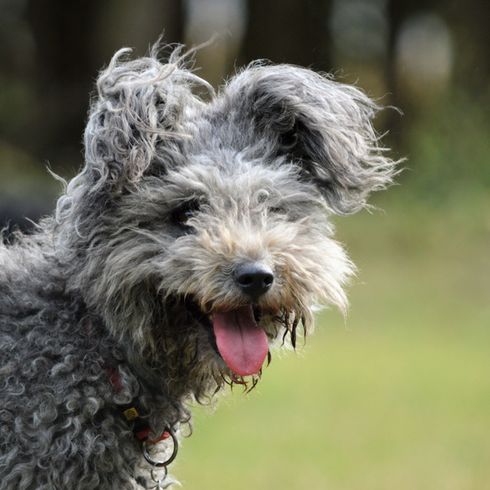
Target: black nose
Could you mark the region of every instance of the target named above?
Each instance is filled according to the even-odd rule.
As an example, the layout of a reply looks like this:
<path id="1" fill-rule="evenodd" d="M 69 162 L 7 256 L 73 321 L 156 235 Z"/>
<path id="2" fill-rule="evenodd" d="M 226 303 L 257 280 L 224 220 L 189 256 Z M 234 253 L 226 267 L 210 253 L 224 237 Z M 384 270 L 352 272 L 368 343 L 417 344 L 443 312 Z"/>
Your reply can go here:
<path id="1" fill-rule="evenodd" d="M 255 300 L 268 291 L 273 283 L 274 277 L 271 269 L 266 265 L 259 263 L 245 263 L 236 267 L 234 273 L 234 277 L 237 284 L 244 293 L 248 295 L 251 299 Z"/>

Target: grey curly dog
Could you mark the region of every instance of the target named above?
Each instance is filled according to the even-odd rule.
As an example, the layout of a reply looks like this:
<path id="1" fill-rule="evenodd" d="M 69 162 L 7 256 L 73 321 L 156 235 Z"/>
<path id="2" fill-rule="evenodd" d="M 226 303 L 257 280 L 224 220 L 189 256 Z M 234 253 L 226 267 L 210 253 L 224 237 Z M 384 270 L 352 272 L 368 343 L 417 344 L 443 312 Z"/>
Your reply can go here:
<path id="1" fill-rule="evenodd" d="M 166 469 L 175 456 L 182 427 L 190 422 L 190 404 L 207 401 L 228 382 L 255 386 L 273 345 L 295 344 L 296 334 L 311 331 L 314 305 L 329 304 L 346 309 L 344 287 L 354 268 L 341 246 L 333 238 L 332 215 L 352 213 L 365 207 L 369 192 L 384 188 L 393 178 L 396 163 L 386 155 L 370 122 L 380 108 L 358 89 L 300 67 L 255 62 L 230 79 L 217 93 L 187 67 L 186 54 L 178 48 L 162 64 L 154 50 L 148 57 L 128 60 L 128 50 L 120 50 L 100 75 L 85 132 L 85 163 L 80 173 L 67 184 L 52 217 L 45 218 L 31 235 L 16 235 L 0 248 L 0 489 L 136 489 L 165 488 L 173 482 Z"/>

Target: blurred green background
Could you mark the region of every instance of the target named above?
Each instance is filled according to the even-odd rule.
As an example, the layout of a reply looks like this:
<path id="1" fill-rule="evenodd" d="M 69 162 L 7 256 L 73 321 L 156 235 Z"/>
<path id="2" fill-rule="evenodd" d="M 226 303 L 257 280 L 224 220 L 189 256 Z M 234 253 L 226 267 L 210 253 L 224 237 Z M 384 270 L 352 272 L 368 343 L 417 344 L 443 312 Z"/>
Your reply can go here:
<path id="1" fill-rule="evenodd" d="M 333 73 L 342 81 L 355 82 L 384 105 L 400 107 L 404 115 L 388 109 L 376 123 L 396 157 L 408 157 L 397 185 L 373 200 L 379 210 L 337 219 L 338 233 L 360 270 L 351 288 L 351 309 L 345 320 L 333 309 L 320 314 L 316 334 L 296 353 L 276 353 L 259 386 L 247 396 L 237 391 L 222 397 L 217 409 L 197 408 L 193 436 L 186 440 L 173 471 L 188 490 L 202 489 L 454 490 L 490 490 L 490 29 L 490 2 L 424 0 L 81 0 L 0 0 L 0 224 L 8 229 L 18 226 L 29 231 L 30 222 L 49 212 L 60 189 L 45 166 L 68 178 L 82 165 L 81 137 L 94 78 L 116 49 L 129 45 L 142 55 L 164 30 L 166 41 L 196 45 L 217 34 L 217 41 L 197 54 L 198 73 L 216 85 L 238 66 L 257 58 L 294 63 Z"/>

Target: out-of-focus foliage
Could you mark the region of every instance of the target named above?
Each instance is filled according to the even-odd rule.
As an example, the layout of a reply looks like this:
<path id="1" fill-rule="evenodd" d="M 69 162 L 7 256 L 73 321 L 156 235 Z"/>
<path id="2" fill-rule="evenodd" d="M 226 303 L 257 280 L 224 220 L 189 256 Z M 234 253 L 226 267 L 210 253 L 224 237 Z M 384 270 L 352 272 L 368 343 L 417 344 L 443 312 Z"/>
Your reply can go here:
<path id="1" fill-rule="evenodd" d="M 415 124 L 407 128 L 406 143 L 407 153 L 409 160 L 406 164 L 409 173 L 401 179 L 402 183 L 406 182 L 412 192 L 416 192 L 418 196 L 433 203 L 440 203 L 449 199 L 456 200 L 463 199 L 473 193 L 490 193 L 490 97 L 455 91 L 443 99 L 423 109 Z"/>

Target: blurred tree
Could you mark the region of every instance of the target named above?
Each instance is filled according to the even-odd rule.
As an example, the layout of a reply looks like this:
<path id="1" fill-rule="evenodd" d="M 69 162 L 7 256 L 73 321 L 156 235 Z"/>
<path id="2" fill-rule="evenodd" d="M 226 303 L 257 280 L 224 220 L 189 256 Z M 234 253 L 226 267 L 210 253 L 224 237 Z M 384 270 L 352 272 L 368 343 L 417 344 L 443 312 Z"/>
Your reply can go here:
<path id="1" fill-rule="evenodd" d="M 387 11 L 389 28 L 388 51 L 386 67 L 386 77 L 392 103 L 403 110 L 406 116 L 403 120 L 392 114 L 388 124 L 392 135 L 399 146 L 405 143 L 402 130 L 419 121 L 420 101 L 413 100 L 400 85 L 400 75 L 397 71 L 398 42 L 403 28 L 412 17 L 421 14 L 433 14 L 441 18 L 447 24 L 451 39 L 454 67 L 452 75 L 452 89 L 473 90 L 476 97 L 488 97 L 489 93 L 490 61 L 488 54 L 490 43 L 490 31 L 488 27 L 488 18 L 490 18 L 490 3 L 479 0 L 468 0 L 463 7 L 461 3 L 454 0 L 449 2 L 442 0 L 388 0 Z M 423 83 L 419 83 L 419 90 L 425 90 Z M 432 102 L 437 101 L 437 97 L 432 97 Z M 422 107 L 426 104 L 428 100 L 423 100 Z M 434 59 L 434 63 L 441 60 Z"/>
<path id="2" fill-rule="evenodd" d="M 80 159 L 81 140 L 89 98 L 97 72 L 106 63 L 117 49 L 124 46 L 135 47 L 138 54 L 143 55 L 164 31 L 166 40 L 170 42 L 181 42 L 183 35 L 184 14 L 181 0 L 144 0 L 137 3 L 127 0 L 101 2 L 96 0 L 77 0 L 69 2 L 62 0 L 27 0 L 26 17 L 32 33 L 35 49 L 32 78 L 35 82 L 35 95 L 36 105 L 27 147 L 41 160 L 49 159 L 55 168 L 61 165 L 79 165 Z"/>
<path id="3" fill-rule="evenodd" d="M 28 147 L 42 159 L 66 157 L 70 160 L 75 158 L 74 152 L 79 153 L 84 120 L 87 104 L 87 95 L 91 87 L 91 81 L 97 69 L 90 48 L 94 22 L 101 4 L 96 0 L 75 1 L 68 4 L 62 0 L 30 0 L 27 4 L 26 16 L 31 29 L 35 47 L 34 63 L 32 76 L 35 81 L 35 94 L 36 106 L 28 143 Z M 56 154 L 50 153 L 56 147 Z"/>
<path id="4" fill-rule="evenodd" d="M 400 92 L 397 85 L 397 43 L 399 34 L 403 24 L 409 16 L 422 9 L 430 8 L 431 3 L 437 3 L 437 0 L 389 0 L 387 6 L 387 13 L 389 30 L 386 69 L 386 79 L 390 97 L 390 103 L 407 113 L 407 108 L 400 98 Z M 404 134 L 402 130 L 404 121 L 395 111 L 387 112 L 386 119 L 386 124 L 390 129 L 390 138 L 395 142 L 397 146 L 403 146 L 402 135 Z"/>
<path id="5" fill-rule="evenodd" d="M 310 66 L 318 70 L 331 70 L 331 62 L 329 51 L 330 43 L 328 27 L 328 18 L 331 6 L 331 0 L 306 0 L 302 1 L 292 0 L 247 0 L 248 16 L 245 35 L 240 56 L 240 64 L 246 63 L 259 58 L 266 58 L 276 62 L 286 62 L 306 66 Z"/>
<path id="6" fill-rule="evenodd" d="M 184 9 L 182 0 L 107 0 L 103 2 L 95 0 L 0 0 L 0 202 L 0 227 L 8 221 L 28 229 L 28 224 L 22 217 L 27 216 L 35 220 L 51 208 L 53 195 L 58 189 L 44 168 L 48 160 L 54 170 L 67 177 L 82 164 L 82 138 L 89 98 L 98 70 L 109 61 L 113 53 L 123 46 L 135 47 L 138 55 L 143 55 L 164 31 L 166 42 L 182 42 L 184 27 Z"/>
<path id="7" fill-rule="evenodd" d="M 445 14 L 452 26 L 458 48 L 456 52 L 456 63 L 459 69 L 455 73 L 456 82 L 461 86 L 476 90 L 488 97 L 490 86 L 490 30 L 489 26 L 490 14 L 490 2 L 486 0 L 468 0 L 463 4 L 454 0 L 443 4 Z"/>

